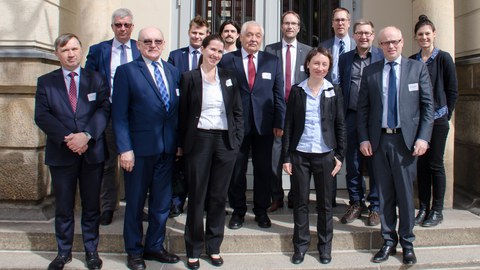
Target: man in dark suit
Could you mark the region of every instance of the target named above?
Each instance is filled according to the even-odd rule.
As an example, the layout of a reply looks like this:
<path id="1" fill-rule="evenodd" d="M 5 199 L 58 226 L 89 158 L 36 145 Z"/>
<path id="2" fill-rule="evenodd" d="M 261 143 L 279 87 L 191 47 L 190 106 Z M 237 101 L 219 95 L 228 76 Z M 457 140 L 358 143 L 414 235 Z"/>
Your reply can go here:
<path id="1" fill-rule="evenodd" d="M 114 11 L 112 15 L 112 22 L 111 27 L 114 33 L 114 38 L 97 44 L 90 47 L 86 63 L 85 68 L 99 72 L 104 76 L 110 87 L 110 98 L 113 90 L 113 80 L 116 69 L 119 65 L 127 63 L 140 56 L 135 40 L 130 39 L 134 26 L 132 21 L 133 16 L 130 10 L 125 8 L 121 8 Z M 113 214 L 116 209 L 118 204 L 119 180 L 116 176 L 117 166 L 117 153 L 111 120 L 109 121 L 105 133 L 108 150 L 110 154 L 105 163 L 101 194 L 101 210 L 100 225 L 107 225 L 111 224 L 113 218 Z"/>
<path id="2" fill-rule="evenodd" d="M 125 248 L 128 255 L 127 266 L 131 269 L 146 269 L 144 259 L 159 261 L 165 263 L 175 263 L 179 261 L 178 256 L 167 252 L 163 246 L 172 193 L 171 189 L 172 175 L 177 147 L 178 103 L 180 74 L 177 69 L 160 58 L 165 44 L 163 33 L 156 27 L 147 27 L 140 31 L 137 44 L 141 56 L 129 63 L 118 67 L 114 79 L 115 91 L 113 92 L 112 117 L 117 149 L 120 156 L 120 165 L 124 170 L 126 201 L 124 229 L 124 236 Z M 146 198 L 148 192 L 148 227 L 145 238 L 145 245 L 142 244 L 143 235 L 142 212 Z"/>
<path id="3" fill-rule="evenodd" d="M 372 158 L 375 178 L 379 194 L 380 206 L 381 233 L 385 244 L 373 258 L 373 262 L 381 262 L 387 260 L 389 256 L 396 253 L 396 246 L 399 241 L 403 249 L 403 264 L 416 264 L 416 257 L 412 247 L 415 236 L 413 232 L 415 213 L 413 195 L 413 182 L 416 177 L 416 163 L 417 157 L 424 154 L 427 150 L 433 127 L 433 105 L 432 88 L 427 67 L 422 63 L 401 56 L 403 45 L 402 33 L 398 28 L 391 26 L 383 29 L 379 32 L 379 44 L 385 56 L 385 60 L 374 63 L 364 69 L 362 77 L 357 110 L 358 122 L 358 138 L 362 154 Z M 399 210 L 399 222 L 398 235 L 396 230 L 397 218 L 397 205 Z"/>
<path id="4" fill-rule="evenodd" d="M 320 46 L 328 49 L 333 57 L 333 64 L 332 68 L 328 74 L 327 73 L 326 79 L 335 85 L 339 84 L 338 68 L 338 64 L 339 56 L 345 53 L 355 49 L 356 45 L 354 39 L 351 38 L 348 33 L 350 26 L 351 16 L 348 9 L 340 7 L 333 10 L 332 19 L 332 26 L 334 33 L 334 37 L 324 41 L 320 43 Z"/>
<path id="5" fill-rule="evenodd" d="M 83 54 L 80 40 L 74 34 L 68 33 L 59 36 L 55 41 L 55 54 L 59 59 L 62 68 L 39 77 L 35 99 L 35 121 L 38 126 L 47 136 L 45 155 L 45 164 L 49 165 L 56 205 L 55 212 L 55 229 L 58 248 L 58 256 L 50 263 L 48 270 L 60 270 L 73 259 L 71 254 L 74 235 L 74 209 L 77 183 L 79 187 L 82 209 L 81 225 L 88 269 L 101 269 L 102 261 L 98 255 L 100 204 L 99 200 L 105 155 L 104 142 L 104 130 L 107 124 L 110 110 L 108 99 L 108 88 L 107 83 L 100 74 L 80 68 L 80 64 Z"/>
<path id="6" fill-rule="evenodd" d="M 312 48 L 309 46 L 297 41 L 296 37 L 300 29 L 300 17 L 295 11 L 287 11 L 282 15 L 281 22 L 281 29 L 283 36 L 282 41 L 265 46 L 265 52 L 273 54 L 279 58 L 282 65 L 282 71 L 285 85 L 284 90 L 285 99 L 287 102 L 292 85 L 300 83 L 307 78 L 304 66 L 305 59 L 308 53 Z M 275 137 L 272 152 L 272 167 L 274 175 L 272 179 L 272 203 L 268 209 L 269 213 L 275 211 L 279 208 L 283 207 L 284 191 L 282 187 L 282 163 L 281 159 L 282 137 Z M 288 204 L 289 208 L 293 208 L 292 192 L 288 193 Z"/>
<path id="7" fill-rule="evenodd" d="M 201 53 L 200 49 L 204 38 L 209 34 L 209 22 L 198 15 L 190 21 L 188 34 L 189 36 L 189 46 L 172 51 L 169 55 L 168 62 L 177 68 L 180 72 L 182 74 L 188 71 L 196 69 L 198 65 Z M 184 206 L 187 195 L 188 186 L 187 183 L 178 179 L 174 179 L 175 183 L 174 184 L 176 188 L 173 191 L 170 214 L 169 217 L 176 217 L 184 212 Z M 183 170 L 182 166 L 178 165 L 178 170 Z"/>
<path id="8" fill-rule="evenodd" d="M 373 22 L 365 20 L 359 20 L 353 27 L 356 49 L 343 54 L 339 58 L 338 70 L 340 86 L 343 92 L 343 96 L 347 131 L 346 177 L 346 181 L 350 200 L 350 205 L 341 220 L 342 224 L 350 223 L 361 217 L 361 214 L 365 204 L 365 194 L 366 190 L 365 181 L 361 172 L 362 164 L 368 161 L 369 189 L 369 193 L 368 200 L 370 203 L 369 207 L 368 226 L 374 226 L 380 223 L 378 192 L 375 183 L 371 162 L 360 153 L 357 132 L 357 108 L 358 96 L 363 68 L 377 61 L 383 60 L 383 54 L 381 50 L 371 44 L 375 37 Z"/>
<path id="9" fill-rule="evenodd" d="M 260 24 L 254 21 L 244 22 L 241 31 L 240 38 L 242 46 L 240 50 L 224 55 L 220 63 L 222 67 L 232 70 L 238 75 L 238 80 L 242 101 L 245 135 L 237 159 L 229 189 L 229 203 L 233 209 L 233 213 L 228 225 L 230 229 L 238 229 L 242 227 L 247 209 L 246 202 L 246 173 L 249 156 L 251 149 L 254 172 L 254 208 L 255 220 L 261 228 L 271 228 L 271 222 L 267 214 L 267 209 L 270 205 L 271 193 L 271 180 L 273 176 L 272 165 L 272 156 L 273 136 L 282 137 L 285 113 L 285 103 L 283 91 L 283 80 L 281 64 L 279 58 L 274 55 L 259 51 L 264 33 Z"/>

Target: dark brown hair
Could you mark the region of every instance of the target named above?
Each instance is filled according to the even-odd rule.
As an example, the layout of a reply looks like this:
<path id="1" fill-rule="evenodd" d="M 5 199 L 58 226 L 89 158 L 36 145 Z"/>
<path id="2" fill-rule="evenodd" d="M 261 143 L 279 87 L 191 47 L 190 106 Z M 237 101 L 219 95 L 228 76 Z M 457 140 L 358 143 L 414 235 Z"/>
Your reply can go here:
<path id="1" fill-rule="evenodd" d="M 435 27 L 433 23 L 426 15 L 423 14 L 419 16 L 419 20 L 418 21 L 415 25 L 414 30 L 415 35 L 421 27 L 427 25 L 431 26 L 433 32 L 437 31 L 436 30 Z"/>
<path id="2" fill-rule="evenodd" d="M 57 51 L 59 47 L 63 47 L 73 38 L 77 39 L 80 45 L 80 47 L 82 46 L 81 42 L 77 36 L 75 34 L 71 33 L 66 33 L 62 34 L 58 37 L 56 39 L 54 43 L 55 51 Z"/>
<path id="3" fill-rule="evenodd" d="M 310 73 L 307 67 L 312 58 L 318 54 L 320 54 L 326 56 L 329 60 L 329 72 L 332 68 L 333 64 L 333 58 L 331 54 L 328 49 L 325 48 L 320 46 L 321 47 L 314 48 L 311 50 L 309 52 L 306 57 L 304 64 L 305 74 L 306 72 L 307 76 L 310 76 Z"/>

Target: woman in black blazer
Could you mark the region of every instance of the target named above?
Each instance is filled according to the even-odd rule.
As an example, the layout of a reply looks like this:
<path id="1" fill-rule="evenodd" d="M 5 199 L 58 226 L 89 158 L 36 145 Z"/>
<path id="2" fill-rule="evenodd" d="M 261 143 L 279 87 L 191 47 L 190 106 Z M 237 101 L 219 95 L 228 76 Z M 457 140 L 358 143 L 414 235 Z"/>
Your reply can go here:
<path id="1" fill-rule="evenodd" d="M 297 264 L 302 263 L 310 242 L 308 207 L 311 175 L 313 174 L 317 200 L 317 224 L 318 248 L 321 264 L 328 264 L 331 260 L 331 254 L 333 234 L 332 197 L 332 188 L 334 177 L 340 170 L 343 161 L 346 142 L 346 130 L 344 120 L 343 100 L 340 89 L 334 88 L 332 84 L 324 78 L 332 66 L 332 57 L 326 48 L 321 47 L 312 49 L 308 54 L 304 64 L 308 78 L 299 84 L 292 87 L 286 113 L 282 152 L 284 159 L 283 168 L 285 172 L 291 176 L 291 188 L 294 199 L 294 234 L 293 238 L 294 252 L 292 263 Z"/>
<path id="2" fill-rule="evenodd" d="M 424 155 L 418 158 L 417 167 L 417 178 L 419 201 L 420 208 L 415 219 L 415 225 L 420 225 L 424 227 L 432 227 L 440 224 L 443 220 L 443 208 L 446 185 L 446 177 L 444 163 L 444 155 L 447 137 L 449 130 L 449 121 L 452 115 L 458 95 L 456 71 L 454 63 L 449 53 L 441 50 L 434 46 L 436 32 L 434 24 L 425 15 L 421 15 L 415 26 L 415 38 L 421 48 L 419 52 L 409 57 L 425 63 L 429 71 L 433 88 L 434 104 L 434 124 L 430 143 L 430 147 Z"/>
<path id="3" fill-rule="evenodd" d="M 198 269 L 200 265 L 199 258 L 204 247 L 212 265 L 221 267 L 223 260 L 219 254 L 224 235 L 225 211 L 227 193 L 237 154 L 243 138 L 244 129 L 241 100 L 235 74 L 229 71 L 216 67 L 223 55 L 224 43 L 219 35 L 210 35 L 203 40 L 202 47 L 202 54 L 198 69 L 187 72 L 182 75 L 180 86 L 179 128 L 179 151 L 185 158 L 185 175 L 188 182 L 188 204 L 185 234 L 186 253 L 188 258 L 187 265 L 188 269 Z M 206 228 L 204 231 L 203 216 L 206 210 Z"/>

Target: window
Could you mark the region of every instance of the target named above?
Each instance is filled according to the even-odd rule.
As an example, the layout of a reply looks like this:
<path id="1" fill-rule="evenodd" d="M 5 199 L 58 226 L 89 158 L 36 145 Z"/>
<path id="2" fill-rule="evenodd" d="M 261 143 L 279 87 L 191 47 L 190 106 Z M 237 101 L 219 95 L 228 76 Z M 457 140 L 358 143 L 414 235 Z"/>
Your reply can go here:
<path id="1" fill-rule="evenodd" d="M 247 21 L 254 20 L 255 0 L 196 0 L 195 3 L 195 13 L 200 15 L 208 20 L 211 26 L 212 33 L 218 33 L 221 24 L 226 20 L 231 19 L 235 21 L 241 25 L 243 22 Z"/>

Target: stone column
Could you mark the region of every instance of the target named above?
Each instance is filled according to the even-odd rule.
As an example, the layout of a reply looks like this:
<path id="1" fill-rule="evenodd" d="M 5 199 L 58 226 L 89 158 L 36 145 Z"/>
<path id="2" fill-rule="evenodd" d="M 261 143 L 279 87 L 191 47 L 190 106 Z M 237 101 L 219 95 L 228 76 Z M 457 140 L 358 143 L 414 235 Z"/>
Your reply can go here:
<path id="1" fill-rule="evenodd" d="M 440 1 L 432 0 L 412 0 L 412 12 L 413 26 L 418 20 L 419 15 L 424 14 L 428 16 L 431 21 L 435 24 L 437 35 L 435 42 L 435 45 L 442 50 L 449 52 L 455 60 L 455 40 L 454 35 L 455 31 L 454 4 L 454 0 L 444 0 Z M 453 204 L 454 170 L 454 139 L 455 135 L 454 122 L 454 116 L 450 123 L 450 129 L 448 137 L 444 156 L 447 180 L 447 184 L 444 204 L 445 208 L 452 208 Z M 414 51 L 419 49 L 419 48 L 415 40 L 412 41 L 416 44 L 413 44 Z M 413 28 L 411 34 L 413 37 Z M 408 33 L 403 34 L 408 36 Z"/>

